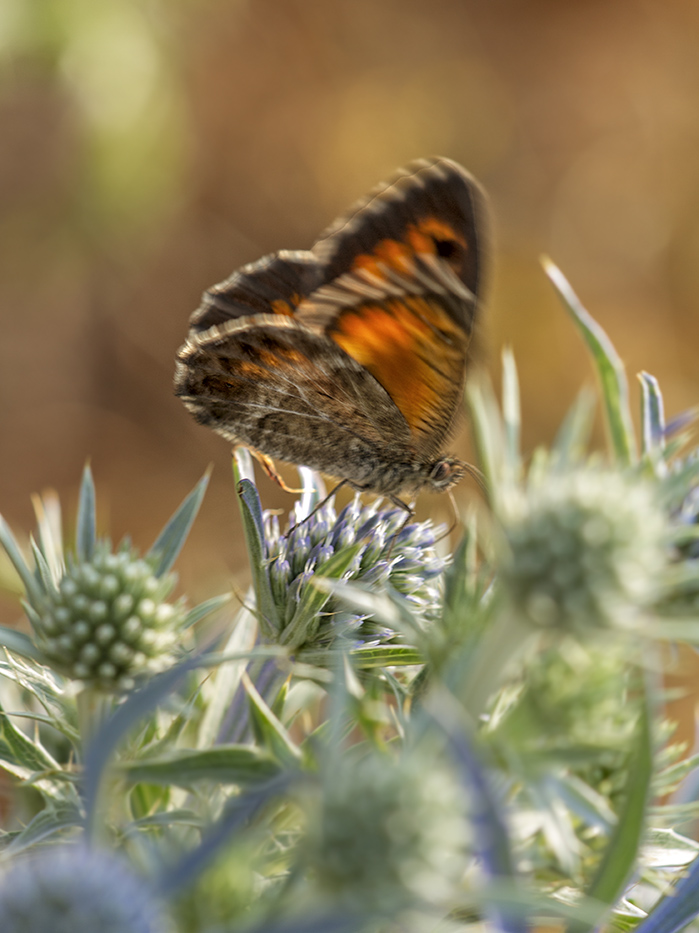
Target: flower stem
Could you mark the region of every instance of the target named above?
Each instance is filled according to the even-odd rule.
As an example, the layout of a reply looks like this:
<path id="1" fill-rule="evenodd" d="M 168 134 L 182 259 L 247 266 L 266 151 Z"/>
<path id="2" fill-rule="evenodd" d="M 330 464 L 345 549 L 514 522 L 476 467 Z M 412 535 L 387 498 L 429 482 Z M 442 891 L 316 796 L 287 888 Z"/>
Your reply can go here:
<path id="1" fill-rule="evenodd" d="M 85 687 L 76 697 L 79 728 L 83 749 L 86 748 L 109 715 L 112 708 L 112 699 L 108 694 Z"/>

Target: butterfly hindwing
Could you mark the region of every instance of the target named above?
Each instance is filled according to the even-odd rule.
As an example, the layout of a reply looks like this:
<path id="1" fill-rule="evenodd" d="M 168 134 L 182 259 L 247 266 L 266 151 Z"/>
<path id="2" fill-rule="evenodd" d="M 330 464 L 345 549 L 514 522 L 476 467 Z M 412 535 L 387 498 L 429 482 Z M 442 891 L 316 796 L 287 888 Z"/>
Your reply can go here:
<path id="1" fill-rule="evenodd" d="M 251 326 L 244 321 L 232 321 L 189 338 L 178 354 L 177 392 L 199 422 L 210 426 L 233 442 L 256 447 L 271 457 L 303 463 L 332 474 L 338 450 L 352 447 L 352 455 L 360 460 L 363 452 L 368 456 L 377 445 L 404 446 L 409 440 L 408 428 L 399 410 L 366 369 L 344 353 L 327 354 L 327 340 L 302 328 L 291 319 L 267 315 Z"/>

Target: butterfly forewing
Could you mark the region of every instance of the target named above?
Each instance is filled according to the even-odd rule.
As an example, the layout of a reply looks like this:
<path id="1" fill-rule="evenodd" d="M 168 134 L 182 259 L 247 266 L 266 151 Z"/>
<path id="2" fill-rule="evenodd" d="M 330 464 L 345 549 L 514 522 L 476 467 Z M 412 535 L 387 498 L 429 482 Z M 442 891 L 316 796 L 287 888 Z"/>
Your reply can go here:
<path id="1" fill-rule="evenodd" d="M 245 266 L 233 273 L 227 280 L 212 287 L 204 293 L 201 306 L 190 317 L 190 330 L 197 333 L 229 320 L 261 314 L 274 314 L 291 315 L 302 299 L 322 283 L 322 273 L 314 256 L 310 251 L 280 251 Z"/>
<path id="2" fill-rule="evenodd" d="M 312 251 L 326 267 L 328 281 L 373 260 L 391 248 L 415 256 L 419 246 L 435 252 L 454 265 L 457 275 L 473 295 L 478 295 L 482 262 L 481 252 L 486 211 L 485 198 L 479 185 L 459 164 L 445 158 L 420 159 L 399 170 L 390 182 L 381 184 L 328 227 L 314 245 Z M 431 239 L 433 243 L 420 242 L 420 234 Z"/>

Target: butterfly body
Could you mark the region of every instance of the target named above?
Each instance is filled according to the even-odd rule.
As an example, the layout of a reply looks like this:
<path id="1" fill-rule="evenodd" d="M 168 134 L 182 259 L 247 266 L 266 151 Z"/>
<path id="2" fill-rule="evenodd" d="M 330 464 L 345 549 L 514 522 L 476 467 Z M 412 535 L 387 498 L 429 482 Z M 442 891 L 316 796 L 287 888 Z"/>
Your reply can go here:
<path id="1" fill-rule="evenodd" d="M 282 251 L 240 269 L 226 281 L 208 290 L 191 319 L 188 341 L 178 351 L 175 390 L 196 419 L 235 443 L 250 446 L 268 457 L 311 467 L 361 488 L 393 496 L 427 487 L 446 489 L 461 477 L 467 466 L 441 453 L 459 407 L 476 312 L 481 262 L 479 232 L 485 208 L 480 188 L 460 166 L 443 158 L 412 163 L 391 182 L 380 187 L 332 225 L 309 251 Z"/>

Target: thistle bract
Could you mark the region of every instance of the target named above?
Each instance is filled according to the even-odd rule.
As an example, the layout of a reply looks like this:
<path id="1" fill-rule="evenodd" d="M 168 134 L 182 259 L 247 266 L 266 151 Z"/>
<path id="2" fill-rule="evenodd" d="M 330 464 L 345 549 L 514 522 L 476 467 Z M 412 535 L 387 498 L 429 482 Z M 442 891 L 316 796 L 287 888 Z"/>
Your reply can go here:
<path id="1" fill-rule="evenodd" d="M 655 596 L 665 562 L 665 520 L 649 485 L 616 472 L 588 468 L 562 475 L 548 475 L 510 499 L 503 511 L 503 528 L 507 546 L 501 568 L 503 586 L 513 606 L 536 626 L 557 627 L 580 632 L 590 627 L 607 627 L 628 622 L 640 608 L 648 605 Z"/>
<path id="2" fill-rule="evenodd" d="M 90 560 L 80 561 L 70 555 L 65 572 L 56 587 L 48 587 L 40 603 L 30 606 L 36 641 L 50 665 L 67 676 L 104 689 L 131 690 L 137 676 L 161 670 L 171 662 L 184 615 L 181 606 L 165 602 L 176 581 L 175 574 L 154 575 L 153 562 L 142 558 L 126 543 L 113 554 L 107 541 L 99 541 Z"/>
<path id="3" fill-rule="evenodd" d="M 106 853 L 79 846 L 64 846 L 45 849 L 39 854 L 16 862 L 0 876 L 0 929 L 5 933 L 104 933 L 163 933 L 170 929 L 159 904 L 149 887 L 119 859 Z"/>

